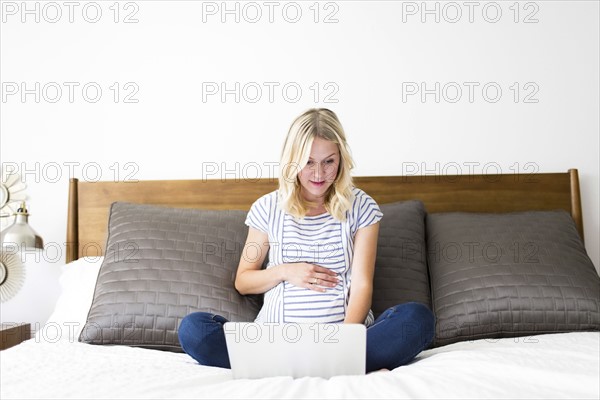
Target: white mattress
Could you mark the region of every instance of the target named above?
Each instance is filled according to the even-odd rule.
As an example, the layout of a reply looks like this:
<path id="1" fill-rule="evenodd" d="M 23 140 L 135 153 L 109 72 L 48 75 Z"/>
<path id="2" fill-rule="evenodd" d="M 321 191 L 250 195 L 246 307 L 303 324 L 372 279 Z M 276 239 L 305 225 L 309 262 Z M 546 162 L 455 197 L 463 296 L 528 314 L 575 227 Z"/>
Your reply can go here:
<path id="1" fill-rule="evenodd" d="M 254 380 L 233 380 L 229 370 L 199 365 L 186 354 L 117 346 L 97 346 L 65 341 L 57 343 L 37 343 L 32 339 L 10 349 L 0 352 L 0 398 L 304 398 L 536 398 L 600 398 L 600 332 L 584 332 L 580 333 L 552 334 L 510 339 L 486 340 L 459 343 L 425 351 L 412 363 L 389 372 L 378 372 L 362 376 L 341 376 L 330 379 L 312 378 L 294 379 L 283 377 Z"/>

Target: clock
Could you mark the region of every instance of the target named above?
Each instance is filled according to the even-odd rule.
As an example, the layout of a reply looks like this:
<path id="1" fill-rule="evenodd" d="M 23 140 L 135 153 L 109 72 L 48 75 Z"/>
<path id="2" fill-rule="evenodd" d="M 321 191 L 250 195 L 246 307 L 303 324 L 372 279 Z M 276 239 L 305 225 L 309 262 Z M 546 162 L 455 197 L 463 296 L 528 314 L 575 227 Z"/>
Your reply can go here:
<path id="1" fill-rule="evenodd" d="M 25 271 L 18 254 L 12 254 L 4 251 L 4 249 L 0 249 L 0 302 L 3 303 L 12 298 L 20 289 L 23 285 L 25 278 Z"/>
<path id="2" fill-rule="evenodd" d="M 23 201 L 27 200 L 27 196 L 25 192 L 26 184 L 21 179 L 20 174 L 9 172 L 4 169 L 1 171 L 0 194 L 0 229 L 3 230 L 14 222 L 13 214 L 18 210 L 19 206 Z"/>
<path id="3" fill-rule="evenodd" d="M 22 182 L 19 174 L 15 173 L 10 173 L 3 169 L 1 173 L 0 192 L 0 230 L 4 231 L 10 225 L 14 222 L 14 214 L 18 209 L 21 203 L 27 199 L 25 192 L 26 184 Z M 21 262 L 19 253 L 13 254 L 3 247 L 0 250 L 0 302 L 4 303 L 15 295 L 23 285 L 25 277 L 25 269 Z"/>

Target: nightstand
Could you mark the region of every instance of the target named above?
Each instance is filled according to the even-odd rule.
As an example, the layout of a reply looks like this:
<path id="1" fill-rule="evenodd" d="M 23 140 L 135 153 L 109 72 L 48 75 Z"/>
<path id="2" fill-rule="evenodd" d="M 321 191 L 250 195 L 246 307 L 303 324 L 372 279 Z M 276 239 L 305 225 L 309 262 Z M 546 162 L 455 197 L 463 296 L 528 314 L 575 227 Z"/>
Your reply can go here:
<path id="1" fill-rule="evenodd" d="M 31 338 L 31 328 L 30 323 L 4 323 L 0 325 L 0 331 L 1 335 L 0 342 L 0 350 L 4 350 L 20 343 Z"/>

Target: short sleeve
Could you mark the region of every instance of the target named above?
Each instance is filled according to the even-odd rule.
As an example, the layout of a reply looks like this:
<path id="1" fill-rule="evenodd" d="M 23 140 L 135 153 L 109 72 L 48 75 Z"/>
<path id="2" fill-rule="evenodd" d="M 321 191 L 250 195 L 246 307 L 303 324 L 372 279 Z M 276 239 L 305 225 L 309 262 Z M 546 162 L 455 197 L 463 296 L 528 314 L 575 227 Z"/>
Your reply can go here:
<path id="1" fill-rule="evenodd" d="M 371 225 L 381 220 L 383 216 L 383 214 L 375 200 L 365 193 L 363 192 L 359 199 L 358 203 L 357 224 L 357 230 L 364 227 Z"/>
<path id="2" fill-rule="evenodd" d="M 265 233 L 268 233 L 269 208 L 268 206 L 269 202 L 267 196 L 263 196 L 254 202 L 251 207 L 247 215 L 245 222 L 246 226 L 252 227 Z"/>

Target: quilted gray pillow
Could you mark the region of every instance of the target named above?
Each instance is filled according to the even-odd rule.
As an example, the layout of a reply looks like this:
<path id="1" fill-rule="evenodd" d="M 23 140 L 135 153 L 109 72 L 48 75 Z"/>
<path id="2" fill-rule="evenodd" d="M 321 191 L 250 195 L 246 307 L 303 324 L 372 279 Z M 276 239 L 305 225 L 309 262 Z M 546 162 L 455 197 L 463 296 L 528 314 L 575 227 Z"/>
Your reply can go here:
<path id="1" fill-rule="evenodd" d="M 401 303 L 412 301 L 420 302 L 431 308 L 430 289 L 426 260 L 425 239 L 425 210 L 422 201 L 413 200 L 401 202 L 381 204 L 380 208 L 385 217 L 380 221 L 380 225 L 374 281 L 374 285 L 372 309 L 376 317 L 388 308 Z"/>
<path id="2" fill-rule="evenodd" d="M 600 329 L 600 279 L 586 252 L 571 216 L 565 211 L 533 211 L 501 214 L 480 214 L 458 213 L 430 214 L 426 218 L 428 256 L 432 293 L 432 302 L 437 321 L 435 345 L 443 345 L 463 340 L 534 335 L 538 334 Z"/>
<path id="3" fill-rule="evenodd" d="M 205 210 L 181 209 L 117 202 L 112 204 L 109 219 L 107 249 L 98 277 L 92 305 L 89 312 L 87 321 L 78 341 L 95 344 L 120 344 L 181 352 L 177 331 L 182 318 L 191 312 L 202 311 L 217 313 L 232 321 L 254 321 L 261 305 L 261 296 L 242 296 L 234 289 L 234 278 L 249 228 L 244 223 L 247 212 L 240 210 Z"/>

